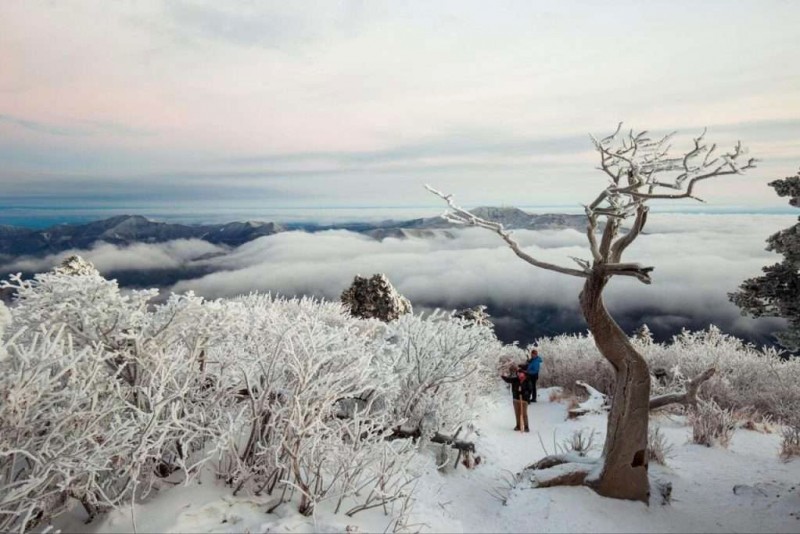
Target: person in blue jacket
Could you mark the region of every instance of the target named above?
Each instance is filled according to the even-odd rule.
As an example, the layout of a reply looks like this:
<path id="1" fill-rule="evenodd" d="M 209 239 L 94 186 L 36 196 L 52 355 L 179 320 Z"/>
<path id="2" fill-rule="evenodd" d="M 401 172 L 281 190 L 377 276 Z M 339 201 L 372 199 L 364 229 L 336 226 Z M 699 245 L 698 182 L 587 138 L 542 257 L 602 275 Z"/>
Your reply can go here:
<path id="1" fill-rule="evenodd" d="M 537 402 L 536 384 L 538 380 L 538 377 L 542 360 L 541 356 L 538 353 L 537 349 L 533 348 L 531 351 L 528 361 L 527 367 L 525 371 L 531 383 L 532 390 L 531 402 Z"/>

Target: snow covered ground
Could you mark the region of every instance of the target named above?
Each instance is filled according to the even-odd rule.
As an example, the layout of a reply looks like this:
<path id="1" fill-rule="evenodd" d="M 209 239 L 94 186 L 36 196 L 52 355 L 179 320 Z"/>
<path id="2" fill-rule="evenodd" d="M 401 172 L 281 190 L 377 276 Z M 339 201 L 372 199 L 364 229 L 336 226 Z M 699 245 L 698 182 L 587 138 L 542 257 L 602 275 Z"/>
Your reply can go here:
<path id="1" fill-rule="evenodd" d="M 552 451 L 554 440 L 559 443 L 581 427 L 596 431 L 596 450 L 603 446 L 605 415 L 591 415 L 575 420 L 566 420 L 566 405 L 549 401 L 549 390 L 540 390 L 540 402 L 530 405 L 531 434 L 513 432 L 513 410 L 508 392 L 500 388 L 494 396 L 485 400 L 475 423 L 479 436 L 473 435 L 482 464 L 469 471 L 463 467 L 443 473 L 436 469 L 432 457 L 423 467 L 416 494 L 416 503 L 408 521 L 410 530 L 446 532 L 800 532 L 800 459 L 785 464 L 778 457 L 781 436 L 738 429 L 728 450 L 689 444 L 691 430 L 680 417 L 658 416 L 653 418 L 674 448 L 667 468 L 651 464 L 652 475 L 673 482 L 672 505 L 645 504 L 601 498 L 586 487 L 528 489 L 522 484 L 510 491 L 503 481 L 533 461 Z M 200 483 L 163 490 L 156 497 L 134 507 L 137 532 L 381 532 L 393 526 L 379 509 L 366 511 L 351 518 L 321 506 L 315 517 L 302 517 L 287 504 L 272 514 L 265 513 L 274 497 L 231 496 L 230 490 L 208 477 Z M 78 514 L 60 517 L 56 527 L 64 532 L 133 532 L 132 510 L 124 507 L 85 526 Z M 490 493 L 500 491 L 508 496 L 505 505 Z"/>
<path id="2" fill-rule="evenodd" d="M 559 443 L 581 427 L 597 431 L 595 441 L 598 453 L 605 436 L 605 415 L 589 415 L 576 420 L 565 420 L 566 405 L 541 401 L 529 407 L 532 432 L 526 435 L 512 431 L 514 418 L 511 403 L 504 392 L 487 402 L 479 421 L 482 433 L 476 445 L 484 461 L 477 469 L 470 471 L 460 469 L 437 479 L 430 475 L 418 490 L 414 520 L 426 522 L 432 531 L 466 532 L 800 532 L 800 459 L 785 464 L 778 457 L 781 436 L 738 429 L 728 450 L 690 444 L 691 430 L 680 417 L 656 416 L 650 424 L 658 424 L 673 447 L 673 455 L 666 468 L 651 464 L 651 474 L 673 483 L 673 500 L 669 507 L 606 499 L 583 487 L 524 489 L 524 484 L 510 492 L 506 507 L 486 493 L 487 489 L 503 486 L 503 477 L 516 472 L 545 455 L 542 444 L 552 453 L 554 436 Z M 540 399 L 547 400 L 545 391 L 540 393 Z"/>

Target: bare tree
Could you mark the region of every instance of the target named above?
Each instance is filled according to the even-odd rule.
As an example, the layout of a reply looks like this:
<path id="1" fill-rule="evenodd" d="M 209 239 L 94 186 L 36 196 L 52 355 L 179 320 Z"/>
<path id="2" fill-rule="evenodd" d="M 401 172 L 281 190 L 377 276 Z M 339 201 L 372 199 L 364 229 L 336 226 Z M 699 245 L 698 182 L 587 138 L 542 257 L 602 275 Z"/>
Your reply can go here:
<path id="1" fill-rule="evenodd" d="M 603 496 L 644 501 L 649 499 L 647 449 L 650 379 L 648 365 L 607 310 L 603 300 L 603 291 L 613 276 L 631 277 L 650 285 L 653 267 L 622 261 L 623 252 L 640 236 L 648 217 L 648 202 L 652 200 L 699 199 L 695 194 L 695 187 L 699 182 L 715 177 L 740 173 L 755 166 L 756 159 L 741 161 L 745 153 L 740 142 L 728 153 L 718 153 L 716 144 L 709 145 L 705 140 L 705 132 L 693 140 L 693 148 L 675 157 L 670 153 L 672 133 L 657 140 L 649 138 L 646 131 L 623 133 L 621 122 L 614 133 L 600 140 L 591 137 L 600 159 L 599 168 L 610 182 L 585 209 L 587 220 L 587 237 L 592 260 L 574 258 L 577 268 L 541 261 L 525 251 L 502 224 L 477 217 L 454 202 L 453 197 L 426 186 L 430 191 L 445 200 L 450 208 L 442 216 L 450 222 L 489 229 L 502 238 L 519 258 L 534 266 L 585 280 L 579 299 L 581 309 L 600 352 L 611 364 L 615 373 L 615 384 L 601 464 L 592 466 L 576 461 L 573 471 L 562 467 L 559 472 L 569 474 L 547 478 L 547 484 L 586 484 Z M 551 467 L 571 461 L 567 457 L 546 459 L 538 465 Z M 623 222 L 632 218 L 632 223 L 625 234 L 621 231 Z M 605 222 L 602 232 L 598 228 Z"/>

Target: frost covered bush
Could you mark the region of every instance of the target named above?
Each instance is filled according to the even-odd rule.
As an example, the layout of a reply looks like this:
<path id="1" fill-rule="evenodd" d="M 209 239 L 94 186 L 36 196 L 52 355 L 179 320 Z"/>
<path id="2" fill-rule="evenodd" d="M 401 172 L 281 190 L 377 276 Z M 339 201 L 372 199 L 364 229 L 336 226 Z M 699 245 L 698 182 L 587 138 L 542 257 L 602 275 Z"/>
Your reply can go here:
<path id="1" fill-rule="evenodd" d="M 209 351 L 209 362 L 221 362 L 237 371 L 228 374 L 224 387 L 238 393 L 242 411 L 239 415 L 240 437 L 230 447 L 220 468 L 236 493 L 244 488 L 279 496 L 279 503 L 296 499 L 301 513 L 310 514 L 320 502 L 334 500 L 336 509 L 349 514 L 406 499 L 413 476 L 409 468 L 416 452 L 409 440 L 386 440 L 399 426 L 430 435 L 439 430 L 450 431 L 471 417 L 471 401 L 494 384 L 491 368 L 500 344 L 489 329 L 439 313 L 425 317 L 406 315 L 389 324 L 352 317 L 343 305 L 306 298 L 286 300 L 255 294 L 231 302 L 240 318 L 227 328 L 237 332 Z"/>
<path id="2" fill-rule="evenodd" d="M 783 424 L 781 431 L 782 441 L 781 446 L 780 457 L 784 460 L 788 461 L 792 458 L 800 456 L 800 403 L 788 401 L 781 404 L 780 418 Z"/>
<path id="3" fill-rule="evenodd" d="M 424 435 L 430 436 L 438 431 L 453 433 L 471 417 L 471 407 L 478 396 L 492 390 L 496 385 L 496 367 L 501 346 L 490 327 L 438 312 L 427 316 L 405 315 L 387 326 L 387 335 L 391 346 L 382 365 L 391 371 L 398 383 L 396 395 L 392 400 L 394 419 L 405 427 L 417 429 Z"/>
<path id="4" fill-rule="evenodd" d="M 185 372 L 186 360 L 176 353 L 152 355 L 160 363 L 147 368 L 148 376 L 133 390 L 114 370 L 113 355 L 98 347 L 76 348 L 63 328 L 52 327 L 31 336 L 29 341 L 13 340 L 8 344 L 0 378 L 0 487 L 0 530 L 24 530 L 62 511 L 70 498 L 81 502 L 90 516 L 117 506 L 135 494 L 146 495 L 158 478 L 181 467 L 187 474 L 207 459 L 207 455 L 195 453 L 209 440 L 218 441 L 225 427 L 217 427 L 215 401 L 212 393 L 202 402 L 197 396 L 194 375 Z"/>
<path id="5" fill-rule="evenodd" d="M 648 461 L 662 465 L 666 465 L 668 459 L 671 455 L 673 448 L 667 441 L 659 426 L 650 426 L 648 433 L 648 447 L 647 451 L 648 457 Z"/>
<path id="6" fill-rule="evenodd" d="M 404 445 L 386 442 L 385 435 L 392 423 L 386 404 L 395 387 L 391 370 L 376 364 L 384 343 L 379 323 L 363 321 L 346 316 L 342 306 L 305 299 L 285 301 L 253 295 L 238 301 L 249 323 L 244 337 L 232 341 L 221 350 L 228 353 L 238 369 L 244 413 L 242 418 L 243 436 L 228 454 L 224 464 L 229 482 L 238 490 L 247 485 L 259 492 L 281 491 L 283 501 L 294 492 L 298 493 L 300 513 L 310 515 L 318 503 L 333 498 L 337 500 L 337 507 L 371 484 L 400 485 L 406 462 Z M 398 496 L 386 491 L 387 502 Z"/>
<path id="7" fill-rule="evenodd" d="M 517 365 L 523 363 L 527 360 L 528 352 L 515 345 L 503 345 L 498 348 L 497 353 L 497 358 L 494 372 L 496 376 L 507 374 L 509 367 L 515 364 Z"/>
<path id="8" fill-rule="evenodd" d="M 800 456 L 800 426 L 793 424 L 785 426 L 782 432 L 782 439 L 780 457 L 785 460 Z"/>
<path id="9" fill-rule="evenodd" d="M 303 514 L 311 514 L 320 502 L 334 501 L 336 510 L 351 515 L 380 505 L 389 513 L 407 512 L 414 475 L 412 466 L 423 440 L 393 439 L 401 428 L 426 439 L 437 432 L 453 432 L 472 417 L 472 401 L 495 386 L 495 365 L 503 349 L 489 326 L 439 313 L 423 317 L 408 314 L 388 324 L 352 317 L 343 305 L 309 299 L 279 299 L 256 294 L 231 300 L 206 301 L 191 294 L 171 296 L 162 304 L 152 304 L 156 290 L 124 292 L 79 258 L 71 258 L 67 264 L 29 280 L 13 277 L 2 285 L 17 293 L 11 315 L 0 305 L 0 333 L 8 324 L 7 340 L 0 347 L 0 530 L 27 531 L 79 502 L 91 517 L 148 493 L 164 477 L 187 481 L 202 468 L 212 465 L 236 493 L 245 490 L 278 496 L 271 509 L 291 500 Z"/>
<path id="10" fill-rule="evenodd" d="M 730 410 L 741 410 L 751 408 L 780 420 L 787 416 L 785 405 L 800 405 L 800 360 L 796 358 L 783 360 L 779 352 L 770 348 L 760 350 L 711 326 L 707 330 L 695 332 L 686 331 L 674 337 L 670 343 L 656 343 L 644 336 L 635 336 L 630 340 L 648 362 L 651 370 L 652 395 L 684 390 L 685 383 L 712 366 L 716 369 L 716 374 L 701 386 L 699 397 L 705 399 L 712 399 L 723 408 Z M 612 370 L 596 350 L 591 336 L 579 335 L 563 335 L 537 340 L 537 346 L 544 359 L 539 380 L 542 386 L 561 386 L 575 392 L 575 380 L 583 380 L 607 394 L 613 393 Z"/>
<path id="11" fill-rule="evenodd" d="M 547 387 L 560 386 L 575 394 L 583 394 L 584 390 L 575 385 L 576 380 L 582 380 L 587 382 L 597 389 L 609 395 L 613 389 L 614 380 L 613 371 L 610 365 L 599 353 L 591 335 L 575 334 L 577 335 L 562 335 L 537 340 L 537 349 L 543 360 L 538 383 L 539 387 Z"/>
<path id="12" fill-rule="evenodd" d="M 586 457 L 590 451 L 595 447 L 595 437 L 597 433 L 594 429 L 576 429 L 568 439 L 563 440 L 560 450 L 564 453 L 571 453 L 581 457 Z"/>
<path id="13" fill-rule="evenodd" d="M 689 422 L 692 427 L 692 442 L 709 447 L 716 445 L 727 448 L 736 428 L 736 420 L 731 411 L 720 407 L 716 402 L 699 400 L 697 406 L 689 415 Z"/>
<path id="14" fill-rule="evenodd" d="M 187 479 L 218 450 L 231 426 L 225 407 L 228 394 L 204 381 L 202 355 L 207 347 L 198 340 L 208 328 L 203 319 L 211 317 L 194 296 L 172 297 L 166 304 L 147 310 L 147 291 L 123 296 L 114 282 L 103 279 L 95 270 L 81 269 L 77 271 L 47 273 L 25 282 L 16 277 L 4 285 L 16 288 L 17 300 L 11 323 L 12 336 L 4 348 L 0 368 L 0 460 L 3 473 L 0 530 L 24 530 L 60 512 L 72 498 L 82 503 L 90 518 L 137 495 L 146 496 L 157 479 L 181 469 Z"/>
<path id="15" fill-rule="evenodd" d="M 123 425 L 120 416 L 121 410 L 115 394 L 113 383 L 109 384 L 102 353 L 87 348 L 75 351 L 59 329 L 35 335 L 32 342 L 24 345 L 12 343 L 7 346 L 0 377 L 0 449 L 0 530 L 7 531 L 31 528 L 63 510 L 69 497 L 96 500 L 95 493 L 104 496 L 107 504 L 113 505 L 126 490 L 123 479 L 118 480 L 113 471 L 127 469 L 115 456 L 127 459 L 130 448 L 126 444 L 135 437 L 135 425 Z"/>

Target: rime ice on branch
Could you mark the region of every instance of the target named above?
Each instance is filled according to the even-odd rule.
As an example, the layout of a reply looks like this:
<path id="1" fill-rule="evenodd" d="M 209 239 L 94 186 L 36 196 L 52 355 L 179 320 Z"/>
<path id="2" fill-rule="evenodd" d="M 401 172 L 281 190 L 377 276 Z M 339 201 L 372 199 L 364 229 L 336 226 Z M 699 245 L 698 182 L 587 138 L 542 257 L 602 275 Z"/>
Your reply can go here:
<path id="1" fill-rule="evenodd" d="M 599 350 L 615 370 L 615 385 L 602 461 L 590 469 L 584 464 L 575 464 L 562 479 L 567 483 L 585 483 L 604 496 L 649 501 L 649 483 L 647 475 L 647 447 L 650 377 L 647 363 L 606 309 L 602 297 L 603 290 L 613 276 L 627 276 L 649 285 L 653 267 L 622 260 L 623 253 L 640 235 L 647 221 L 649 200 L 699 199 L 695 192 L 695 185 L 711 178 L 737 174 L 755 166 L 756 159 L 744 159 L 745 151 L 739 142 L 728 152 L 719 151 L 716 144 L 707 144 L 704 132 L 693 140 L 692 146 L 685 152 L 673 155 L 670 150 L 673 133 L 657 139 L 650 138 L 646 132 L 623 132 L 621 123 L 614 133 L 599 140 L 591 137 L 600 160 L 598 169 L 604 174 L 608 183 L 592 202 L 584 206 L 587 222 L 586 232 L 590 258 L 572 258 L 578 268 L 543 261 L 523 250 L 512 234 L 499 223 L 478 217 L 457 205 L 452 196 L 426 186 L 433 193 L 447 202 L 449 209 L 442 216 L 450 222 L 489 229 L 503 239 L 518 257 L 535 267 L 586 279 L 579 298 L 581 309 Z M 622 236 L 622 223 L 632 219 L 630 227 Z"/>

